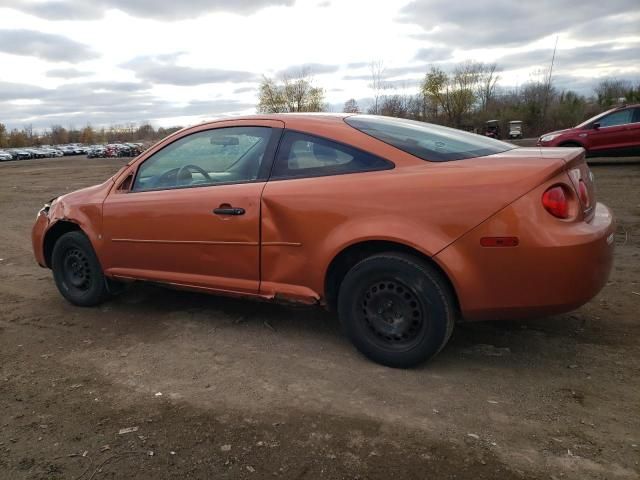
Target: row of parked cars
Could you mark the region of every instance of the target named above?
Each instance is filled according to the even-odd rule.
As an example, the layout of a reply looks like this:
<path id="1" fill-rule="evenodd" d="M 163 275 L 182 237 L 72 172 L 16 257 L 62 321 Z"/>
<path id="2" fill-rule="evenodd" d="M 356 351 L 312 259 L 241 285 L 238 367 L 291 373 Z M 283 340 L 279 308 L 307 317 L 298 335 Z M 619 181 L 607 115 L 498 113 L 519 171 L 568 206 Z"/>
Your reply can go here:
<path id="1" fill-rule="evenodd" d="M 87 155 L 90 158 L 128 157 L 133 157 L 138 155 L 146 149 L 144 144 L 139 142 L 135 143 L 118 143 L 103 145 L 96 145 L 90 146 Z"/>
<path id="2" fill-rule="evenodd" d="M 51 146 L 46 145 L 38 147 L 0 149 L 0 161 L 19 160 L 38 158 L 52 158 L 75 155 L 85 155 L 89 158 L 130 157 L 137 156 L 145 150 L 144 144 L 140 143 L 114 143 L 103 145 L 88 145 L 74 144 Z"/>

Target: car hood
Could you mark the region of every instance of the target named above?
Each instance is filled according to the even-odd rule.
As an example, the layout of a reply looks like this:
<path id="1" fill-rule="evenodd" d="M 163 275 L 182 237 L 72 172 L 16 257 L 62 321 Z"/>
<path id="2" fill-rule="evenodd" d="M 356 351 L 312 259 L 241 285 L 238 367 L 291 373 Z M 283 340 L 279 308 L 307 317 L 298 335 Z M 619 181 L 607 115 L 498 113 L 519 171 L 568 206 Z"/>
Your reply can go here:
<path id="1" fill-rule="evenodd" d="M 573 130 L 575 129 L 571 128 L 567 128 L 569 129 L 565 129 L 549 132 L 545 133 L 540 136 L 541 137 L 543 137 L 549 135 L 557 135 L 572 131 Z"/>

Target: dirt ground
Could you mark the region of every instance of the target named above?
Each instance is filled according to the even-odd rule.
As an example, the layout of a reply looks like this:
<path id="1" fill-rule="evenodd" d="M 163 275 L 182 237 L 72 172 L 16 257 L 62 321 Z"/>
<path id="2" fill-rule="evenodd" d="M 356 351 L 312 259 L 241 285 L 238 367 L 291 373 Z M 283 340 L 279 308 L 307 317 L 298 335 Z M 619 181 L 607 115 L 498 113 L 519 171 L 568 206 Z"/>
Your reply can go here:
<path id="1" fill-rule="evenodd" d="M 640 163 L 592 165 L 600 198 L 614 210 L 618 220 L 616 261 L 610 282 L 599 296 L 575 313 L 532 321 L 458 325 L 448 346 L 433 362 L 415 370 L 394 370 L 379 366 L 361 357 L 341 335 L 336 317 L 317 309 L 296 309 L 136 285 L 101 308 L 84 309 L 68 305 L 56 291 L 50 272 L 34 264 L 29 233 L 38 208 L 53 196 L 103 180 L 126 161 L 75 157 L 0 163 L 0 479 L 240 478 L 526 479 L 640 479 Z"/>

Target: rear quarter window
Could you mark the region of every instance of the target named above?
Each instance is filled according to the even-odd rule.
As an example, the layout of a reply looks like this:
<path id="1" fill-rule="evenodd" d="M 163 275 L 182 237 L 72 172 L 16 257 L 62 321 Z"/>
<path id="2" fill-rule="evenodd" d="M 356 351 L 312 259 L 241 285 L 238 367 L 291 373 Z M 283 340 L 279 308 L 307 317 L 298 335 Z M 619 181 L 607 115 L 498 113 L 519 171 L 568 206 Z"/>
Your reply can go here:
<path id="1" fill-rule="evenodd" d="M 389 161 L 350 146 L 312 135 L 294 131 L 286 131 L 281 141 L 271 176 L 272 179 L 300 178 L 336 175 L 392 169 L 395 165 Z"/>
<path id="2" fill-rule="evenodd" d="M 459 160 L 490 155 L 504 152 L 516 148 L 515 145 L 479 135 L 443 126 L 416 121 L 387 117 L 360 115 L 345 117 L 345 122 L 352 127 L 362 132 L 412 155 L 427 161 L 439 162 Z"/>

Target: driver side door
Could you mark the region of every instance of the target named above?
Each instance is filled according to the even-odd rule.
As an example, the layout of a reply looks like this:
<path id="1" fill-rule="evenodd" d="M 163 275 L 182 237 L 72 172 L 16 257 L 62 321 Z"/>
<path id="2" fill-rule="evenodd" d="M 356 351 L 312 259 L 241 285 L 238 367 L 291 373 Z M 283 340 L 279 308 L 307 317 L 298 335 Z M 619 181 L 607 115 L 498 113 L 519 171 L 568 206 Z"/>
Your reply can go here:
<path id="1" fill-rule="evenodd" d="M 632 120 L 633 109 L 623 109 L 614 112 L 601 118 L 597 121 L 599 128 L 595 128 L 587 132 L 588 136 L 588 147 L 590 151 L 613 151 L 617 149 L 628 147 L 628 127 Z"/>
<path id="2" fill-rule="evenodd" d="M 240 122 L 242 121 L 217 123 L 215 128 L 196 127 L 161 144 L 119 177 L 119 182 L 111 191 L 103 205 L 103 225 L 105 252 L 102 260 L 105 273 L 114 277 L 140 279 L 213 290 L 256 294 L 259 289 L 259 264 L 260 198 L 272 163 L 275 150 L 283 126 L 281 122 L 270 121 Z"/>

